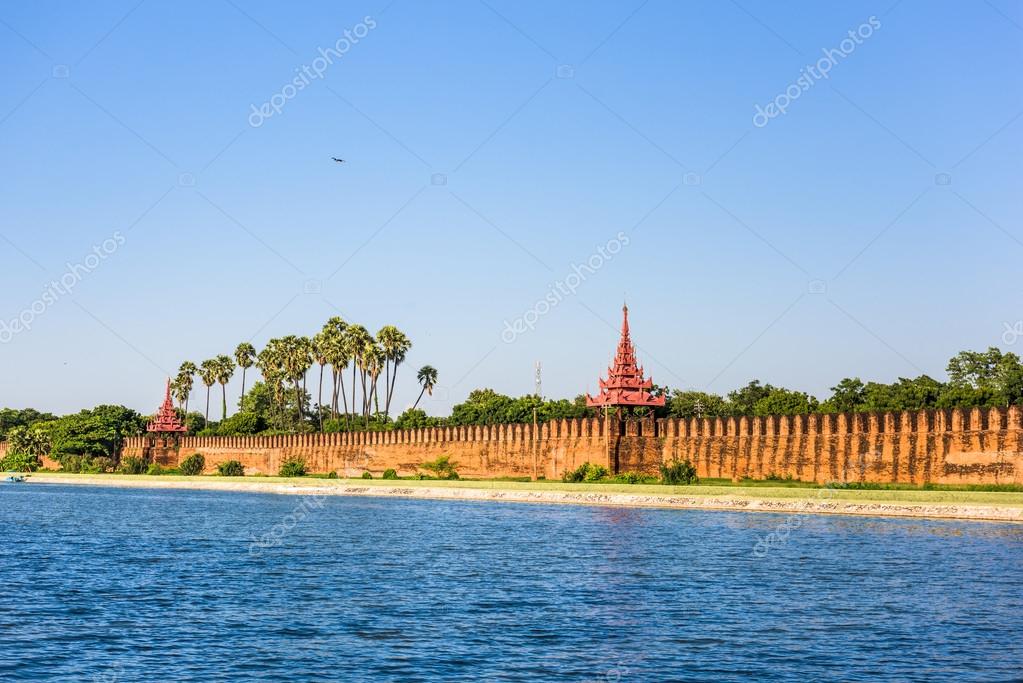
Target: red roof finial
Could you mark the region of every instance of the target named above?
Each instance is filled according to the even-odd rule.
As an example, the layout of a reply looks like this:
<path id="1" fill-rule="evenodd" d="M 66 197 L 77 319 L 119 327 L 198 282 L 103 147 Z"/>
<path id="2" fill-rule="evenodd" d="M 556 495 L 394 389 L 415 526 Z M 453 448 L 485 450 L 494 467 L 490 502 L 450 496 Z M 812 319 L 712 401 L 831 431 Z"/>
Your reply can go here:
<path id="1" fill-rule="evenodd" d="M 644 379 L 641 368 L 637 366 L 634 347 L 631 341 L 628 320 L 628 305 L 623 303 L 623 319 L 620 338 L 613 363 L 608 369 L 608 380 L 599 380 L 600 392 L 597 397 L 592 397 L 587 394 L 587 407 L 604 406 L 665 406 L 665 396 L 655 397 L 648 392 L 654 387 L 651 379 Z"/>
<path id="2" fill-rule="evenodd" d="M 153 420 L 147 426 L 147 431 L 157 433 L 186 432 L 187 428 L 182 422 L 178 416 L 173 404 L 171 397 L 171 392 L 170 379 L 168 379 L 166 384 L 165 397 L 164 401 Z"/>

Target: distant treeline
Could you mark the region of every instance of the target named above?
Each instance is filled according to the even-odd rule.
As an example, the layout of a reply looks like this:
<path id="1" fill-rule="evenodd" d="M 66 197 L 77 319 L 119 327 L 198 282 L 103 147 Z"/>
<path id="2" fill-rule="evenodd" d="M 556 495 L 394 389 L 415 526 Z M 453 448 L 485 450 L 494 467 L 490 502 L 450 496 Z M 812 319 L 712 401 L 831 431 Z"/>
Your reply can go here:
<path id="1" fill-rule="evenodd" d="M 984 352 L 962 351 L 947 363 L 948 381 L 942 382 L 925 375 L 914 378 L 898 378 L 894 383 L 863 382 L 858 378 L 844 378 L 833 387 L 831 396 L 822 401 L 804 392 L 754 381 L 724 396 L 706 392 L 655 387 L 655 394 L 666 396 L 666 406 L 654 410 L 654 417 L 726 417 L 907 410 L 1005 406 L 1023 404 L 1023 365 L 1017 355 L 991 348 Z M 431 416 L 413 407 L 392 420 L 384 411 L 367 416 L 362 411 L 352 414 L 339 413 L 335 400 L 325 406 L 314 403 L 305 391 L 280 393 L 258 381 L 239 400 L 239 412 L 218 422 L 208 422 L 200 412 L 182 413 L 191 434 L 224 436 L 318 431 L 321 423 L 327 432 L 365 429 L 376 430 L 511 423 L 545 422 L 556 419 L 598 416 L 598 412 L 586 407 L 585 396 L 553 400 L 530 395 L 514 398 L 489 389 L 476 389 L 446 417 Z M 104 467 L 117 455 L 124 438 L 143 433 L 148 418 L 124 406 L 105 405 L 60 417 L 30 409 L 0 409 L 0 440 L 9 440 L 9 455 L 50 455 L 70 469 L 95 467 L 94 458 Z M 303 417 L 287 429 L 281 429 L 280 415 L 293 413 Z M 649 409 L 639 409 L 636 414 L 650 417 Z"/>

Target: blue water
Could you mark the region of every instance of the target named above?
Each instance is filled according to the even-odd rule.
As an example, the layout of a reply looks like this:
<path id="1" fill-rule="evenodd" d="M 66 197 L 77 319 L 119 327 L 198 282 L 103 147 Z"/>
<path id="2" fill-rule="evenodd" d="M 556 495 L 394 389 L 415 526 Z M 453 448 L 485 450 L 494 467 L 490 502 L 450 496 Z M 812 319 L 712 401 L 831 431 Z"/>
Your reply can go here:
<path id="1" fill-rule="evenodd" d="M 295 496 L 14 485 L 0 487 L 0 581 L 0 680 L 157 681 L 716 681 L 1008 681 L 1023 679 L 1023 527 L 985 523 L 358 498 L 307 499 Z"/>

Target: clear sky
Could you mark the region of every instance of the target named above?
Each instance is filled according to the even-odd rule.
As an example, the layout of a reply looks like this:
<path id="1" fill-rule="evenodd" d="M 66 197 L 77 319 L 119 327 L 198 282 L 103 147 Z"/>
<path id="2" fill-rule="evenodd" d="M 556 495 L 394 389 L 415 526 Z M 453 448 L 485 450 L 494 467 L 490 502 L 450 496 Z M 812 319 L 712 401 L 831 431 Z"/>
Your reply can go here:
<path id="1" fill-rule="evenodd" d="M 658 384 L 723 392 L 756 378 L 823 396 L 844 375 L 884 381 L 926 373 L 943 379 L 946 360 L 961 349 L 1010 346 L 1023 331 L 1021 189 L 1023 154 L 1023 5 L 1017 2 L 796 2 L 513 2 L 501 0 L 288 3 L 237 0 L 3 3 L 0 10 L 0 405 L 68 412 L 107 401 L 151 412 L 162 398 L 163 381 L 185 358 L 198 362 L 250 339 L 258 348 L 274 335 L 313 333 L 335 313 L 374 330 L 391 322 L 415 343 L 397 383 L 399 410 L 413 403 L 416 367 L 438 367 L 441 382 L 427 412 L 440 415 L 478 386 L 516 395 L 532 392 L 535 361 L 542 361 L 544 394 L 561 398 L 593 390 L 615 344 L 623 297 L 627 297 L 640 359 Z"/>

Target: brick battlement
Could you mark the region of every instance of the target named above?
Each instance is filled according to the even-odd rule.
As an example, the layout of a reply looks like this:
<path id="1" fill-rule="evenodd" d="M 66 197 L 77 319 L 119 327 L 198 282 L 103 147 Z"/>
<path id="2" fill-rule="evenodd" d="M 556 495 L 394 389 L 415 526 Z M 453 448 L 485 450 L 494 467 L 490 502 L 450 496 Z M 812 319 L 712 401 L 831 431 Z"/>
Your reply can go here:
<path id="1" fill-rule="evenodd" d="M 849 481 L 927 483 L 1023 483 L 1023 408 L 928 410 L 891 413 L 825 414 L 736 418 L 648 419 L 606 423 L 598 418 L 563 419 L 541 424 L 508 424 L 368 432 L 216 437 L 181 437 L 176 448 L 145 435 L 127 439 L 121 455 L 147 456 L 169 466 L 194 453 L 204 454 L 209 472 L 225 460 L 240 460 L 250 473 L 275 474 L 283 458 L 303 457 L 312 471 L 357 476 L 367 470 L 377 476 L 390 467 L 402 474 L 413 474 L 422 463 L 448 454 L 464 477 L 542 476 L 555 479 L 586 461 L 603 464 L 613 471 L 641 471 L 655 474 L 661 463 L 675 459 L 690 459 L 701 477 L 747 478 L 788 477 L 809 481 Z"/>
<path id="2" fill-rule="evenodd" d="M 912 432 L 935 434 L 1023 429 L 1023 407 L 1007 407 L 889 412 L 818 414 L 787 416 L 641 419 L 624 423 L 623 435 L 668 437 L 782 435 L 801 435 L 878 434 Z M 383 445 L 480 441 L 514 441 L 559 438 L 604 436 L 604 420 L 596 418 L 570 418 L 543 423 L 535 427 L 529 423 L 472 426 L 438 427 L 404 430 L 296 434 L 263 436 L 182 437 L 181 449 L 206 447 L 229 448 L 259 447 Z M 146 436 L 128 438 L 125 446 L 141 446 Z"/>

